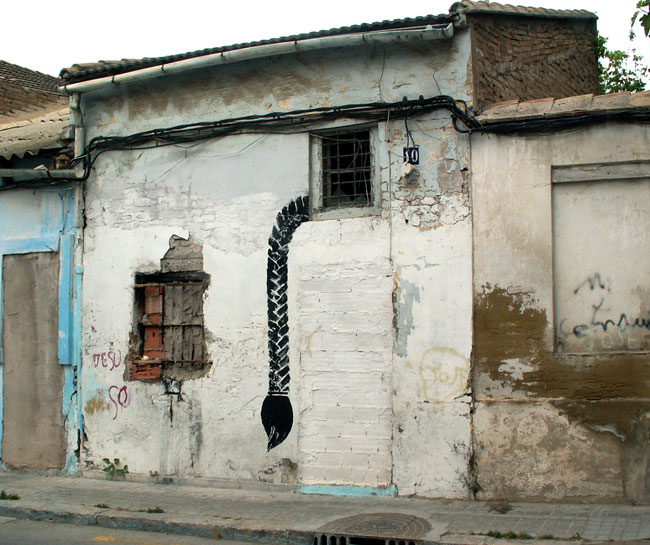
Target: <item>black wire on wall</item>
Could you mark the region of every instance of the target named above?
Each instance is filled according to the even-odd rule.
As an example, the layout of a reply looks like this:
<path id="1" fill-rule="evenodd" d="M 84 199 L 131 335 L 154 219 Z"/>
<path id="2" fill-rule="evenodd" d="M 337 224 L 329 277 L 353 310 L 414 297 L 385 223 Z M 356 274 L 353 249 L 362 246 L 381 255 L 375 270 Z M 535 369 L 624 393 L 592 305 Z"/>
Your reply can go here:
<path id="1" fill-rule="evenodd" d="M 465 102 L 446 95 L 440 95 L 425 99 L 409 100 L 405 97 L 401 102 L 375 102 L 315 108 L 229 118 L 216 121 L 200 122 L 144 131 L 126 136 L 101 136 L 93 138 L 85 148 L 84 153 L 71 161 L 69 167 L 83 164 L 84 174 L 83 179 L 87 179 L 93 164 L 99 155 L 109 151 L 149 149 L 173 145 L 182 145 L 225 136 L 236 133 L 274 133 L 283 134 L 303 131 L 313 126 L 343 118 L 356 119 L 368 122 L 376 122 L 394 119 L 408 119 L 436 110 L 443 109 L 449 112 L 455 130 L 463 134 L 484 133 L 507 135 L 538 135 L 555 131 L 570 130 L 607 121 L 629 121 L 641 123 L 650 123 L 650 110 L 624 110 L 616 112 L 593 112 L 562 117 L 494 122 L 483 124 L 469 111 Z"/>
<path id="2" fill-rule="evenodd" d="M 372 122 L 415 117 L 435 110 L 444 109 L 450 112 L 454 127 L 458 132 L 469 133 L 473 129 L 479 128 L 480 124 L 468 110 L 464 101 L 459 101 L 448 95 L 440 95 L 426 99 L 422 97 L 416 100 L 404 100 L 396 102 L 377 102 L 307 109 L 237 117 L 214 121 L 185 124 L 167 128 L 154 129 L 125 136 L 101 136 L 93 138 L 85 148 L 84 153 L 71 161 L 69 167 L 82 164 L 84 168 L 83 180 L 89 176 L 91 167 L 99 155 L 108 151 L 149 149 L 166 146 L 186 144 L 225 136 L 236 133 L 276 133 L 280 134 L 299 132 L 313 126 L 343 118 Z"/>

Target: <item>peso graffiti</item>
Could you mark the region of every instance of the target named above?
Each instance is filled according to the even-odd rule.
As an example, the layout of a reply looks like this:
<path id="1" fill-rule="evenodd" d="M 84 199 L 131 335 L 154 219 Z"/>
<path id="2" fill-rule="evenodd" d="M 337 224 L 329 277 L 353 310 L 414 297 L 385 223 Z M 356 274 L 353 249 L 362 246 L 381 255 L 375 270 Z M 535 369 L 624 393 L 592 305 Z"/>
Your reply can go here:
<path id="1" fill-rule="evenodd" d="M 108 368 L 110 372 L 114 369 L 119 368 L 122 362 L 122 355 L 121 350 L 116 351 L 111 350 L 107 352 L 95 353 L 92 356 L 93 367 L 98 368 L 100 365 L 104 368 Z"/>
<path id="2" fill-rule="evenodd" d="M 289 245 L 297 228 L 309 219 L 309 202 L 307 196 L 302 196 L 289 203 L 277 214 L 276 222 L 268 241 L 267 284 L 268 334 L 269 368 L 269 388 L 261 409 L 261 420 L 268 438 L 267 451 L 283 443 L 291 430 L 293 422 L 293 410 L 288 396 L 290 380 L 289 357 L 289 335 L 287 290 Z"/>

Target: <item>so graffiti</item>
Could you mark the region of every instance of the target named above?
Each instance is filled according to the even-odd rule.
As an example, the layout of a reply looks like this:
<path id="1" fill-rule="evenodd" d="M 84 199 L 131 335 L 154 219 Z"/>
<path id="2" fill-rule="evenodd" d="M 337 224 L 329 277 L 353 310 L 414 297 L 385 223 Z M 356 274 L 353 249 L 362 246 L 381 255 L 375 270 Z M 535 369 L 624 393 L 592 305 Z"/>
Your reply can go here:
<path id="1" fill-rule="evenodd" d="M 108 395 L 110 400 L 113 404 L 114 408 L 114 413 L 113 420 L 116 420 L 119 413 L 120 409 L 124 409 L 129 406 L 130 400 L 128 390 L 126 385 L 120 387 L 116 385 L 111 385 L 108 390 Z"/>

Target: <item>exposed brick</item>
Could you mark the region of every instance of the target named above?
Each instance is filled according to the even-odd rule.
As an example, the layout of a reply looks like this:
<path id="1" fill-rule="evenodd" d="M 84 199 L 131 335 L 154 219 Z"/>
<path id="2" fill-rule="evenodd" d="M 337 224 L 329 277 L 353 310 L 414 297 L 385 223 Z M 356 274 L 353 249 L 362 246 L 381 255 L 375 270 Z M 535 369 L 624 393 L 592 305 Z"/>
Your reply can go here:
<path id="1" fill-rule="evenodd" d="M 158 326 L 145 326 L 144 343 L 144 350 L 160 350 L 164 349 L 162 334 L 162 328 Z"/>
<path id="2" fill-rule="evenodd" d="M 529 17 L 502 17 L 483 14 L 472 14 L 470 18 L 475 66 L 475 106 L 481 110 L 490 104 L 515 99 L 523 101 L 548 97 L 560 98 L 597 92 L 598 86 L 597 56 L 595 46 L 596 27 L 594 21 L 559 19 L 551 21 Z"/>
<path id="3" fill-rule="evenodd" d="M 131 367 L 131 374 L 130 376 L 131 380 L 156 380 L 160 378 L 162 369 L 161 365 L 157 364 L 145 363 L 134 363 Z"/>
<path id="4" fill-rule="evenodd" d="M 166 352 L 159 350 L 149 349 L 145 349 L 144 354 L 147 358 L 157 360 L 163 360 L 167 359 L 167 357 Z"/>
<path id="5" fill-rule="evenodd" d="M 162 286 L 146 286 L 145 289 L 145 297 L 150 297 L 154 296 L 159 295 L 162 293 Z"/>

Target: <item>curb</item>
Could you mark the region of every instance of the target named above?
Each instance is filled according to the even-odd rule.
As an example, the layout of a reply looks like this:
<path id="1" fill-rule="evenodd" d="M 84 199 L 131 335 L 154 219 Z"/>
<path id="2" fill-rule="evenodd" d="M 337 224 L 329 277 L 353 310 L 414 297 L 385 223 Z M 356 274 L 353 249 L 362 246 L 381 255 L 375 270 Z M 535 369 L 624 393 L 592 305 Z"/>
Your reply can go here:
<path id="1" fill-rule="evenodd" d="M 83 525 L 104 528 L 140 531 L 228 540 L 289 545 L 312 545 L 314 536 L 318 529 L 310 530 L 253 528 L 257 524 L 249 521 L 242 521 L 240 526 L 229 521 L 220 522 L 218 517 L 179 515 L 163 519 L 159 514 L 118 510 L 109 508 L 101 510 L 79 506 L 76 511 L 70 510 L 69 506 L 59 506 L 32 502 L 23 504 L 19 500 L 10 506 L 0 502 L 0 517 Z M 483 535 L 443 534 L 439 540 L 417 540 L 420 545 L 531 545 L 535 544 L 554 545 L 580 545 L 586 543 L 590 545 L 650 545 L 650 539 L 601 542 L 583 540 L 577 541 L 560 539 L 546 540 L 526 540 L 493 538 Z"/>
<path id="2" fill-rule="evenodd" d="M 132 513 L 107 509 L 103 511 L 74 512 L 64 509 L 43 508 L 29 505 L 21 506 L 12 506 L 0 505 L 0 516 L 19 519 L 84 525 L 115 529 L 132 530 L 218 539 L 254 542 L 267 542 L 291 545 L 312 545 L 314 532 L 297 530 L 256 529 L 244 528 L 226 524 L 220 524 L 207 517 L 191 517 L 197 519 L 205 519 L 201 521 L 178 520 L 183 517 L 163 519 L 154 514 L 142 513 L 135 517 Z"/>

